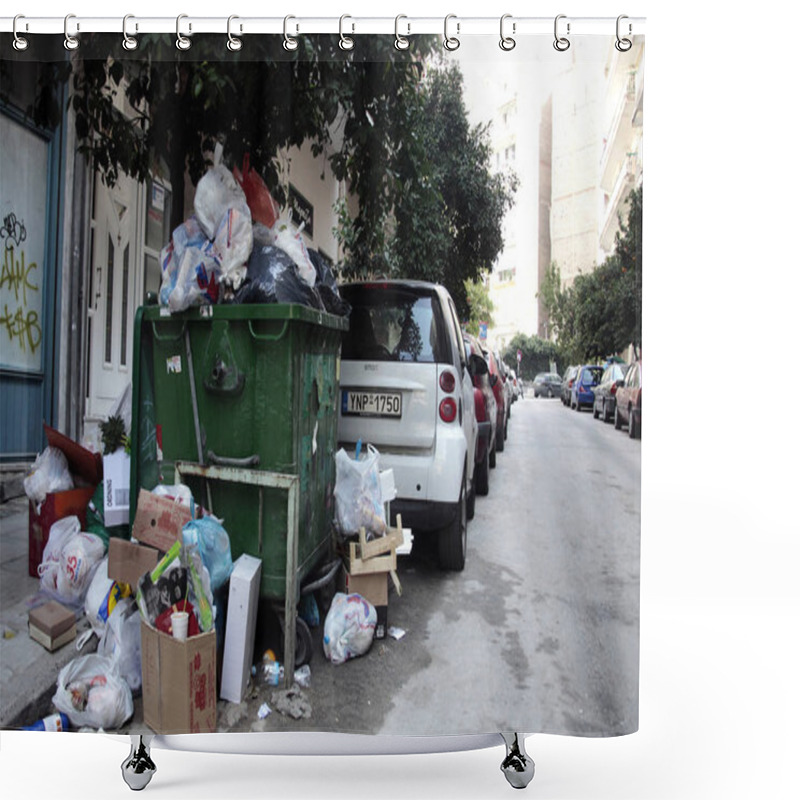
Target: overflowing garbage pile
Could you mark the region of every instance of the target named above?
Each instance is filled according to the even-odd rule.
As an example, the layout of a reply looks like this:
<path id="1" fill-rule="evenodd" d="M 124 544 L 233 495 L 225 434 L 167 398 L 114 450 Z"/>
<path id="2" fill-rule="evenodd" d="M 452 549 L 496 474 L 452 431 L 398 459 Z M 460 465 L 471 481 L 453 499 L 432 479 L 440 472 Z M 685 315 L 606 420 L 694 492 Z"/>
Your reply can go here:
<path id="1" fill-rule="evenodd" d="M 158 485 L 151 491 L 140 489 L 130 524 L 106 527 L 101 513 L 93 515 L 90 508 L 97 502 L 102 512 L 103 460 L 49 428 L 49 446 L 29 474 L 31 531 L 38 524 L 42 548 L 35 569 L 40 588 L 29 614 L 29 636 L 51 653 L 73 642 L 77 654 L 59 672 L 52 703 L 56 713 L 35 724 L 34 729 L 120 730 L 133 719 L 133 698 L 142 693 L 143 723 L 156 733 L 214 732 L 218 727 L 217 700 L 227 701 L 222 719 L 250 713 L 258 717 L 257 727 L 273 712 L 296 719 L 312 717 L 311 667 L 306 659 L 289 676 L 273 650 L 255 651 L 262 562 L 258 556 L 242 554 L 233 562 L 230 537 L 222 521 L 201 507 L 187 485 Z M 375 640 L 404 637 L 404 630 L 388 626 L 390 594 L 403 595 L 397 573 L 397 556 L 411 547 L 399 516 L 395 529 L 387 525 L 389 504 L 396 494 L 391 470 L 380 470 L 380 454 L 373 446 L 359 446 L 353 455 L 341 448 L 336 455 L 334 547 L 342 561 L 332 602 L 318 605 L 313 593 L 304 595 L 297 608 L 298 620 L 320 630 L 317 647 L 334 668 L 369 652 Z M 114 424 L 103 438 L 110 448 L 124 438 L 124 425 Z M 85 616 L 89 627 L 77 634 L 77 622 Z"/>
<path id="2" fill-rule="evenodd" d="M 237 168 L 232 172 L 220 162 L 222 150 L 217 147 L 215 162 L 198 183 L 194 201 L 194 213 L 174 231 L 170 242 L 160 253 L 162 278 L 158 302 L 173 313 L 201 304 L 232 303 L 295 303 L 342 316 L 349 315 L 349 307 L 339 294 L 332 265 L 316 251 L 306 247 L 302 234 L 303 226 L 295 227 L 290 214 L 281 212 L 259 174 L 249 166 L 249 157 L 245 156 L 242 172 Z"/>

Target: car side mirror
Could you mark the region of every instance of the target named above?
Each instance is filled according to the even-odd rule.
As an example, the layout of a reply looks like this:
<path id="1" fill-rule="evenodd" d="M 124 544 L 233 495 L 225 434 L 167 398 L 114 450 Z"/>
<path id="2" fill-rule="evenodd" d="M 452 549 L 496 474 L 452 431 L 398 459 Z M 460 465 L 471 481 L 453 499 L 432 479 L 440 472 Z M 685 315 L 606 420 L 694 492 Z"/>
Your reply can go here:
<path id="1" fill-rule="evenodd" d="M 472 353 L 469 358 L 468 367 L 469 371 L 472 376 L 479 376 L 488 374 L 489 370 L 488 365 L 485 359 L 475 353 Z"/>
<path id="2" fill-rule="evenodd" d="M 491 374 L 489 379 L 490 383 L 490 385 L 492 388 L 497 384 L 498 380 L 498 376 L 495 374 Z"/>

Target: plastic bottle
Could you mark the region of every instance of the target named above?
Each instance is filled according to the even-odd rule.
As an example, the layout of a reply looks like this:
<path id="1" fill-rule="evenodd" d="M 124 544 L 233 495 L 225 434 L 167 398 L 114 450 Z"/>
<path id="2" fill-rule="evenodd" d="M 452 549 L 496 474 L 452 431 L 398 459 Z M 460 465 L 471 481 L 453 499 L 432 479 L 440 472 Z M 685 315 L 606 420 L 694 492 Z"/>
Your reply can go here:
<path id="1" fill-rule="evenodd" d="M 33 731 L 37 731 L 60 732 L 69 730 L 69 718 L 63 713 L 57 713 L 46 717 L 38 721 L 33 725 L 22 728 L 22 730 Z"/>

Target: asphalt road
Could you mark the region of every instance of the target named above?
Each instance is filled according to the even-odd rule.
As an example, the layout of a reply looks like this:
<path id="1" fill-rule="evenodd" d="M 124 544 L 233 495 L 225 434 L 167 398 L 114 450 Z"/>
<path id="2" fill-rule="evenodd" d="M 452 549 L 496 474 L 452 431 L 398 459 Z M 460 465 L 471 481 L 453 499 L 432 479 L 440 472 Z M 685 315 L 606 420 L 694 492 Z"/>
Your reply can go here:
<path id="1" fill-rule="evenodd" d="M 399 559 L 402 596 L 390 595 L 389 624 L 406 630 L 404 638 L 375 641 L 368 655 L 334 667 L 322 655 L 321 629 L 316 629 L 311 686 L 302 693 L 311 715 L 297 720 L 276 712 L 272 689 L 255 689 L 243 704 L 219 703 L 219 731 L 336 731 L 393 734 L 466 734 L 509 730 L 605 736 L 633 732 L 638 726 L 639 559 L 641 442 L 593 418 L 589 411 L 577 413 L 552 400 L 527 398 L 513 405 L 507 444 L 491 474 L 489 496 L 477 498 L 475 518 L 469 523 L 467 565 L 462 573 L 441 573 L 432 553 Z M 256 713 L 264 701 L 273 711 L 263 720 Z"/>

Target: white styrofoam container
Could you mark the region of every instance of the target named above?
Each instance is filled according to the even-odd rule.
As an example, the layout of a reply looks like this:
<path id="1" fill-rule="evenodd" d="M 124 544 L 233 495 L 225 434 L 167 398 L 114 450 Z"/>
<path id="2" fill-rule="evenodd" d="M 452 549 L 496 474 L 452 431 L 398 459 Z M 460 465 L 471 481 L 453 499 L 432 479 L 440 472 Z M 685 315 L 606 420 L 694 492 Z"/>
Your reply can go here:
<path id="1" fill-rule="evenodd" d="M 256 619 L 257 614 L 262 561 L 252 556 L 243 553 L 234 563 L 230 581 L 220 693 L 222 699 L 236 703 L 241 702 L 247 687 L 253 656 Z"/>

